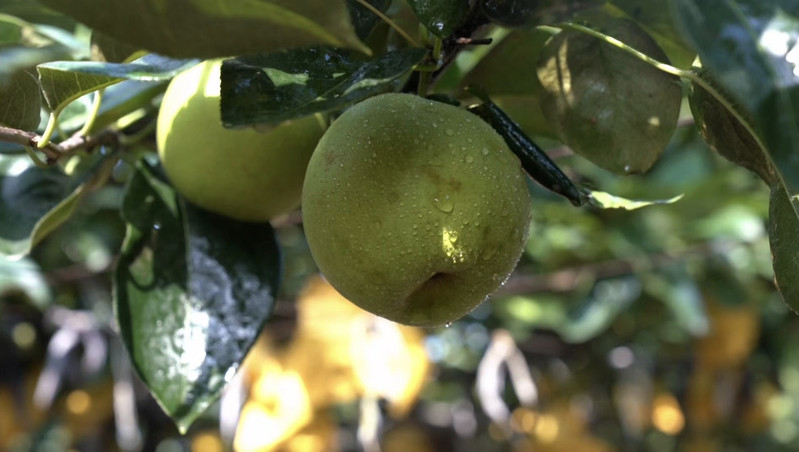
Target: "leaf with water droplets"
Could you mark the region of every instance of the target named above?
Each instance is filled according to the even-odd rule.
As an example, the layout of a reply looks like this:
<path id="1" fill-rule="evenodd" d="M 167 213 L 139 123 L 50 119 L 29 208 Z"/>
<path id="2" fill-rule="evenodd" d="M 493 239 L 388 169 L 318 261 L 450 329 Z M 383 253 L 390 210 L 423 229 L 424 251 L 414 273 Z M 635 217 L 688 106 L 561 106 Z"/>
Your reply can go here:
<path id="1" fill-rule="evenodd" d="M 121 336 L 140 376 L 161 406 L 183 433 L 218 398 L 226 383 L 235 373 L 271 313 L 281 274 L 280 255 L 273 231 L 269 224 L 239 222 L 204 211 L 181 200 L 170 187 L 156 176 L 154 168 L 142 162 L 128 185 L 121 212 L 127 224 L 127 233 L 114 279 L 114 303 Z"/>
<path id="2" fill-rule="evenodd" d="M 412 8 L 421 22 L 434 34 L 439 37 L 444 38 L 448 36 L 458 28 L 463 22 L 466 17 L 469 6 L 467 0 L 408 0 L 409 4 Z"/>
<path id="3" fill-rule="evenodd" d="M 257 124 L 275 124 L 283 121 L 316 113 L 337 110 L 377 94 L 397 90 L 405 78 L 424 57 L 426 51 L 422 49 L 406 49 L 386 53 L 373 59 L 365 59 L 358 53 L 344 49 L 322 48 L 310 48 L 249 57 L 242 57 L 224 61 L 221 72 L 221 114 L 223 122 L 230 126 L 241 126 Z"/>

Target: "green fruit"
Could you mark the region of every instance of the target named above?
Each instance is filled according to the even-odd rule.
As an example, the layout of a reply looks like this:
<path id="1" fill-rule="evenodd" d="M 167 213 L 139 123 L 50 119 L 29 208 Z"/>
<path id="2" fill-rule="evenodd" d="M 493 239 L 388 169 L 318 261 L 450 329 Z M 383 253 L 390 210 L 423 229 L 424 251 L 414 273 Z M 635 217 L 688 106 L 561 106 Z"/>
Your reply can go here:
<path id="1" fill-rule="evenodd" d="M 574 151 L 601 167 L 618 174 L 642 173 L 648 170 L 657 160 L 669 142 L 676 127 L 681 105 L 682 91 L 678 78 L 661 71 L 604 41 L 577 31 L 561 31 L 550 40 L 541 53 L 537 74 L 543 88 L 541 106 L 558 138 Z M 613 20 L 600 27 L 601 31 L 660 61 L 667 61 L 666 56 L 651 37 L 633 22 L 628 20 Z"/>
<path id="2" fill-rule="evenodd" d="M 209 60 L 182 73 L 173 79 L 164 96 L 157 123 L 157 147 L 164 169 L 177 191 L 190 201 L 208 210 L 243 221 L 265 221 L 291 210 L 299 205 L 306 166 L 315 146 L 324 130 L 315 117 L 308 117 L 281 124 L 264 132 L 253 129 L 228 129 L 222 126 L 220 111 L 220 80 L 221 60 Z"/>
<path id="3" fill-rule="evenodd" d="M 485 122 L 463 109 L 407 94 L 386 94 L 369 99 L 353 107 L 336 120 L 321 139 L 309 163 L 303 191 L 303 222 L 311 252 L 322 273 L 337 290 L 361 308 L 399 323 L 424 326 L 441 325 L 456 320 L 480 304 L 506 280 L 519 259 L 529 229 L 530 199 L 520 162 L 497 133 Z"/>

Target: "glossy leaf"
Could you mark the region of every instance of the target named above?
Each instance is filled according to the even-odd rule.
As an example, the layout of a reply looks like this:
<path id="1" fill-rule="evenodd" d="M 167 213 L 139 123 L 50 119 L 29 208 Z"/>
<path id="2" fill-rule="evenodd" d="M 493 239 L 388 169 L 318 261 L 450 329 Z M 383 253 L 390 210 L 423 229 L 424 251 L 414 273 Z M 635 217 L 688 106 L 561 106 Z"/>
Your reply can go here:
<path id="1" fill-rule="evenodd" d="M 196 64 L 196 60 L 177 60 L 151 54 L 128 64 L 92 62 L 83 62 L 61 61 L 41 64 L 37 66 L 45 100 L 52 111 L 58 112 L 72 101 L 83 95 L 127 79 L 146 81 L 163 81 L 171 78 L 191 65 Z"/>
<path id="2" fill-rule="evenodd" d="M 544 88 L 541 100 L 542 109 L 559 139 L 579 154 L 601 167 L 618 174 L 644 173 L 653 165 L 669 142 L 676 126 L 681 104 L 682 93 L 678 79 L 659 70 L 604 41 L 580 32 L 567 30 L 557 34 L 546 45 L 540 59 L 537 74 Z M 651 37 L 630 20 L 614 20 L 601 27 L 600 31 L 617 39 L 631 47 L 661 61 L 667 58 Z"/>
<path id="3" fill-rule="evenodd" d="M 151 167 L 142 162 L 131 180 L 124 199 L 122 213 L 127 225 L 127 233 L 114 279 L 115 310 L 122 338 L 140 376 L 165 411 L 183 432 L 219 397 L 225 385 L 233 376 L 261 330 L 273 307 L 281 274 L 280 255 L 272 228 L 267 223 L 243 223 L 201 210 L 181 200 L 170 187 L 156 177 Z"/>
<path id="4" fill-rule="evenodd" d="M 423 25 L 434 34 L 440 38 L 444 38 L 448 36 L 456 30 L 458 26 L 462 24 L 468 12 L 469 4 L 468 0 L 408 0 L 408 2 Z"/>
<path id="5" fill-rule="evenodd" d="M 78 182 L 65 175 L 57 168 L 44 169 L 34 166 L 27 156 L 0 156 L 0 254 L 14 258 L 24 256 L 48 234 L 68 219 L 73 213 L 81 197 L 82 189 Z"/>
<path id="6" fill-rule="evenodd" d="M 133 2 L 126 0 L 43 0 L 46 5 L 71 17 L 124 43 L 164 55 L 182 58 L 191 57 L 208 58 L 264 52 L 314 45 L 330 45 L 365 50 L 352 27 L 345 0 L 229 0 L 222 2 L 211 0 L 141 0 Z"/>
<path id="7" fill-rule="evenodd" d="M 223 63 L 221 79 L 221 113 L 223 122 L 228 126 L 274 123 L 319 112 L 337 110 L 376 94 L 397 90 L 402 81 L 422 59 L 427 51 L 420 49 L 409 49 L 391 52 L 370 60 L 364 60 L 360 55 L 348 50 L 324 48 L 310 48 L 260 56 L 244 57 L 228 60 Z"/>

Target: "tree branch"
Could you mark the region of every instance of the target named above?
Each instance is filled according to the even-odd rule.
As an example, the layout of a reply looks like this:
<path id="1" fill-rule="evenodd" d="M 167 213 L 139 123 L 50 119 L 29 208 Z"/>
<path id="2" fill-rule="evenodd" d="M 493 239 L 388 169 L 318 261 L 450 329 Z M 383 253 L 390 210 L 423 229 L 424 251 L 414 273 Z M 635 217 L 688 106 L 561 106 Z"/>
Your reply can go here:
<path id="1" fill-rule="evenodd" d="M 64 156 L 70 155 L 78 150 L 89 150 L 101 145 L 105 145 L 114 144 L 119 142 L 119 136 L 116 131 L 109 129 L 104 130 L 95 135 L 87 136 L 76 134 L 58 144 L 51 142 L 40 149 L 38 149 L 38 144 L 43 137 L 35 133 L 8 127 L 0 126 L 0 141 L 9 142 L 36 149 L 44 153 L 47 158 L 47 164 L 52 165 Z"/>

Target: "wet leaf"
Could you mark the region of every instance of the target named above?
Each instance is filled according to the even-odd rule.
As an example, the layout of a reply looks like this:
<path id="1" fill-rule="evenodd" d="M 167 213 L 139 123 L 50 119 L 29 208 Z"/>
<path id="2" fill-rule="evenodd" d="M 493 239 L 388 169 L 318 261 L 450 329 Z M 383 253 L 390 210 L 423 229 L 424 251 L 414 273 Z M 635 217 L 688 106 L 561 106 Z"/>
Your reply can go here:
<path id="1" fill-rule="evenodd" d="M 396 90 L 404 78 L 424 56 L 426 51 L 422 49 L 410 49 L 390 52 L 373 59 L 365 60 L 357 53 L 343 49 L 312 48 L 251 57 L 242 57 L 225 61 L 222 66 L 221 105 L 223 123 L 230 126 L 275 123 L 319 112 L 337 110 L 376 94 Z"/>
<path id="2" fill-rule="evenodd" d="M 141 162 L 126 191 L 122 213 L 127 225 L 127 233 L 119 263 L 114 275 L 114 302 L 121 335 L 135 366 L 141 377 L 161 406 L 183 433 L 219 397 L 226 383 L 232 378 L 272 311 L 281 275 L 280 255 L 272 227 L 267 223 L 243 223 L 201 210 L 179 199 L 173 190 L 156 176 L 152 167 Z"/>
<path id="3" fill-rule="evenodd" d="M 408 2 L 423 25 L 434 34 L 443 39 L 453 33 L 464 20 L 467 14 L 469 7 L 468 0 L 408 0 Z"/>
<path id="4" fill-rule="evenodd" d="M 315 45 L 328 45 L 366 50 L 355 34 L 345 0 L 229 0 L 222 2 L 211 0 L 141 0 L 133 2 L 125 0 L 43 0 L 44 4 L 116 39 L 135 47 L 178 58 L 208 58 L 264 52 Z"/>

